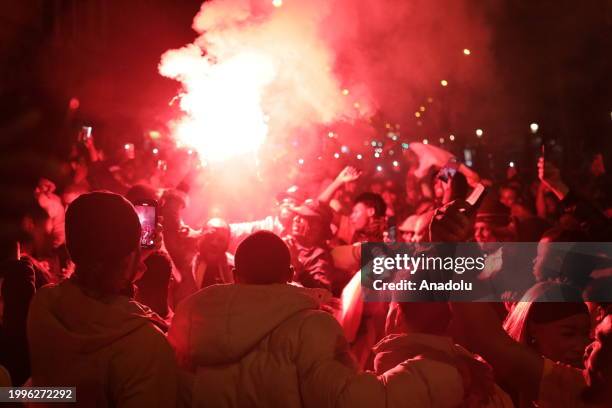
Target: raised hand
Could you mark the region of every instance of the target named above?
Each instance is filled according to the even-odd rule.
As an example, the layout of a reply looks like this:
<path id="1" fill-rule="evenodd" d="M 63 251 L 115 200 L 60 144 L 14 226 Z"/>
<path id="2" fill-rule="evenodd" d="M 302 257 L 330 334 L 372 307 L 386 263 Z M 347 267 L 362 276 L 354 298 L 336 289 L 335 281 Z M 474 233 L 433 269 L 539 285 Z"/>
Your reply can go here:
<path id="1" fill-rule="evenodd" d="M 355 168 L 351 166 L 347 166 L 340 172 L 336 178 L 337 183 L 346 183 L 350 182 L 355 181 L 360 177 L 361 173 L 361 171 L 359 171 Z"/>
<path id="2" fill-rule="evenodd" d="M 562 179 L 560 170 L 548 161 L 546 161 L 544 157 L 540 157 L 538 163 L 538 177 L 541 181 L 543 185 L 547 187 L 556 195 L 559 200 L 562 200 L 568 194 L 569 189 Z"/>

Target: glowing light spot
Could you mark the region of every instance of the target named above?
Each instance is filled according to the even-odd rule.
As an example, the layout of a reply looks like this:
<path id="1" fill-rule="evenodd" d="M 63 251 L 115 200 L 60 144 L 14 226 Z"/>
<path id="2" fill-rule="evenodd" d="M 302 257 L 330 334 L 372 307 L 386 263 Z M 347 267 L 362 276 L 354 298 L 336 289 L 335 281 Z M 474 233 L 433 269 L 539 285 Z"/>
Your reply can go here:
<path id="1" fill-rule="evenodd" d="M 423 144 L 428 144 L 428 142 L 429 144 L 428 139 L 423 139 L 422 143 L 423 141 Z"/>
<path id="2" fill-rule="evenodd" d="M 381 165 L 377 165 L 376 168 L 377 171 L 380 172 L 384 169 L 383 168 Z"/>
<path id="3" fill-rule="evenodd" d="M 338 159 L 340 156 L 340 154 L 336 152 L 335 154 L 334 152 L 334 158 Z"/>
<path id="4" fill-rule="evenodd" d="M 448 85 L 448 81 L 446 80 L 441 80 L 441 82 L 440 82 L 443 87 L 446 87 Z"/>
<path id="5" fill-rule="evenodd" d="M 463 54 L 466 55 L 466 56 L 471 54 L 471 51 L 469 49 L 465 48 L 464 50 L 463 48 Z"/>
<path id="6" fill-rule="evenodd" d="M 302 165 L 304 164 L 304 159 L 300 158 L 298 161 L 299 164 Z"/>
<path id="7" fill-rule="evenodd" d="M 192 155 L 193 154 L 193 150 L 191 149 L 190 148 L 187 152 L 188 155 Z"/>
<path id="8" fill-rule="evenodd" d="M 509 167 L 513 167 L 511 168 L 515 167 L 515 163 L 512 161 L 509 162 Z"/>
<path id="9" fill-rule="evenodd" d="M 391 128 L 391 124 L 390 123 L 386 123 L 385 126 L 388 130 L 389 129 Z"/>
<path id="10" fill-rule="evenodd" d="M 132 145 L 130 143 L 126 143 L 125 145 L 124 143 L 124 148 L 125 150 L 129 150 L 130 149 Z"/>
<path id="11" fill-rule="evenodd" d="M 341 152 L 344 153 L 348 153 L 349 151 L 349 150 L 348 146 L 343 145 L 342 147 L 341 145 Z"/>
<path id="12" fill-rule="evenodd" d="M 347 89 L 343 89 L 342 92 L 343 95 L 345 96 L 349 95 L 349 90 Z"/>
<path id="13" fill-rule="evenodd" d="M 536 133 L 538 131 L 539 127 L 540 126 L 536 123 L 532 123 L 531 122 L 530 127 L 532 133 Z"/>
<path id="14" fill-rule="evenodd" d="M 264 90 L 273 80 L 278 72 L 274 62 L 268 55 L 252 50 L 245 50 L 214 64 L 201 58 L 201 50 L 192 44 L 181 51 L 173 50 L 167 52 L 162 58 L 159 69 L 162 75 L 180 80 L 186 91 L 179 96 L 180 109 L 186 114 L 171 123 L 171 135 L 174 140 L 184 146 L 188 146 L 198 152 L 199 156 L 210 161 L 221 162 L 234 157 L 256 152 L 265 141 L 268 134 L 268 125 L 265 120 L 266 113 L 262 109 L 261 100 Z"/>
<path id="15" fill-rule="evenodd" d="M 403 149 L 407 149 L 409 148 L 409 144 L 407 143 L 402 143 L 402 147 Z"/>
<path id="16" fill-rule="evenodd" d="M 479 137 L 479 138 L 483 136 L 484 133 L 482 129 L 476 129 L 475 134 L 476 132 L 477 137 Z"/>
<path id="17" fill-rule="evenodd" d="M 80 104 L 80 102 L 78 98 L 74 97 L 72 97 L 69 102 L 69 107 L 71 110 L 75 110 L 79 108 Z"/>
<path id="18" fill-rule="evenodd" d="M 283 0 L 272 0 L 272 5 L 277 8 L 281 7 L 283 4 Z"/>
<path id="19" fill-rule="evenodd" d="M 161 138 L 161 133 L 158 131 L 152 130 L 148 132 L 150 138 L 156 140 L 160 138 Z"/>
<path id="20" fill-rule="evenodd" d="M 355 102 L 354 105 L 355 108 L 358 109 L 360 108 L 360 106 L 359 102 Z"/>
<path id="21" fill-rule="evenodd" d="M 392 163 L 394 167 L 398 167 L 399 166 L 399 162 L 397 161 L 393 161 Z"/>
<path id="22" fill-rule="evenodd" d="M 156 155 L 159 153 L 159 149 L 158 148 L 154 148 L 152 151 L 153 154 Z"/>
<path id="23" fill-rule="evenodd" d="M 335 133 L 331 131 L 328 133 L 328 137 L 333 138 L 335 134 L 333 134 Z"/>
<path id="24" fill-rule="evenodd" d="M 449 140 L 454 141 L 455 140 L 455 136 L 451 134 L 449 137 Z"/>
<path id="25" fill-rule="evenodd" d="M 377 158 L 381 157 L 380 156 L 380 153 L 377 152 L 373 155 Z"/>
<path id="26" fill-rule="evenodd" d="M 439 140 L 440 144 L 444 144 L 445 143 L 445 139 L 442 137 L 440 137 Z"/>
<path id="27" fill-rule="evenodd" d="M 363 156 L 361 154 L 357 154 L 356 157 L 358 160 L 362 160 Z"/>
<path id="28" fill-rule="evenodd" d="M 419 112 L 415 112 L 415 117 L 420 118 L 421 117 L 421 113 Z"/>
<path id="29" fill-rule="evenodd" d="M 376 141 L 372 141 L 371 144 L 374 148 L 377 144 L 377 142 Z"/>
<path id="30" fill-rule="evenodd" d="M 431 102 L 432 104 L 434 100 L 433 97 L 428 97 L 427 100 L 427 102 L 431 104 Z"/>
<path id="31" fill-rule="evenodd" d="M 419 110 L 422 112 L 425 112 L 426 108 L 425 106 L 420 106 Z"/>

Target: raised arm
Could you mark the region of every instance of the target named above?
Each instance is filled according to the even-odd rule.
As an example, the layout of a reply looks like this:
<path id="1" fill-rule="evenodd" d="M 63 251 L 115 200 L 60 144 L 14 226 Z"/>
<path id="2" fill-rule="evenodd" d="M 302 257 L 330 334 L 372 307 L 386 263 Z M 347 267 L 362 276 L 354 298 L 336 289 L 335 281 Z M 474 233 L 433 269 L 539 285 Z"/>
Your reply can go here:
<path id="1" fill-rule="evenodd" d="M 318 197 L 318 200 L 322 203 L 329 204 L 335 192 L 346 183 L 354 181 L 358 179 L 361 174 L 362 173 L 355 168 L 350 166 L 348 166 L 343 169 L 333 181 L 322 191 Z"/>

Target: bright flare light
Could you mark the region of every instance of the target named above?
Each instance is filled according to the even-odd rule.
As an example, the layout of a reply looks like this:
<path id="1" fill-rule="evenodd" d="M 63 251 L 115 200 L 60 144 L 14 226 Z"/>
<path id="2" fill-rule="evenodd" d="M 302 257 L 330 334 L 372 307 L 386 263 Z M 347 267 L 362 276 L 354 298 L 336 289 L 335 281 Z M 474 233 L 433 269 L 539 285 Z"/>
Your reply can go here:
<path id="1" fill-rule="evenodd" d="M 265 140 L 268 130 L 264 112 L 261 107 L 261 97 L 264 89 L 273 79 L 276 73 L 273 65 L 266 57 L 255 52 L 243 52 L 221 63 L 213 64 L 202 58 L 200 49 L 190 45 L 191 56 L 170 51 L 164 56 L 160 69 L 162 75 L 181 78 L 186 91 L 180 98 L 180 108 L 188 114 L 174 124 L 174 135 L 179 144 L 193 147 L 201 157 L 210 161 L 222 161 L 231 157 L 255 151 L 260 147 Z M 208 75 L 190 75 L 198 69 Z"/>
<path id="2" fill-rule="evenodd" d="M 281 0 L 273 0 L 272 3 L 273 6 L 279 8 L 277 7 L 281 7 L 283 5 L 283 1 Z"/>
<path id="3" fill-rule="evenodd" d="M 475 132 L 477 136 L 478 138 L 479 136 L 479 138 L 483 136 L 483 132 L 484 133 L 482 129 L 476 129 L 476 132 Z"/>
<path id="4" fill-rule="evenodd" d="M 536 123 L 532 123 L 531 122 L 530 127 L 532 133 L 536 133 L 538 131 L 539 127 L 540 126 Z"/>

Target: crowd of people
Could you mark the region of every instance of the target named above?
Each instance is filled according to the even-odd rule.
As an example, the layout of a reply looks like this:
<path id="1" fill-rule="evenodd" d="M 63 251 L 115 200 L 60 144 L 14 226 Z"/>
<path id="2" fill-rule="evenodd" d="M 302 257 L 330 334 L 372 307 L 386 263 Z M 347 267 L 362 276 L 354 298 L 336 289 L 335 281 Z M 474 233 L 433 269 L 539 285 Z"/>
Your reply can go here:
<path id="1" fill-rule="evenodd" d="M 506 179 L 493 182 L 453 159 L 418 172 L 418 160 L 408 166 L 402 182 L 375 178 L 349 165 L 317 192 L 295 185 L 278 194 L 269 215 L 258 220 L 227 220 L 216 217 L 188 226 L 183 217 L 186 207 L 199 205 L 188 197 L 189 181 L 166 186 L 129 160 L 119 169 L 110 168 L 89 139 L 67 161 L 72 177 L 58 192 L 55 181 L 41 178 L 19 223 L 15 239 L 2 243 L 1 285 L 0 386 L 75 386 L 78 406 L 325 407 L 612 407 L 612 302 L 612 265 L 609 258 L 565 260 L 547 246 L 553 242 L 604 243 L 612 239 L 612 189 L 601 154 L 595 154 L 576 187 L 564 179 L 555 164 L 541 157 L 527 176 L 509 167 Z M 514 286 L 490 302 L 365 302 L 360 290 L 361 244 L 371 242 L 395 243 L 472 242 L 495 263 L 477 278 L 482 281 L 507 281 L 508 276 L 519 275 L 530 285 Z M 141 248 L 141 224 L 133 205 L 144 200 L 158 202 L 158 221 L 153 248 Z M 512 263 L 512 254 L 499 251 L 504 242 L 538 242 L 527 266 Z M 476 186 L 486 186 L 488 194 L 469 212 L 465 200 Z"/>

